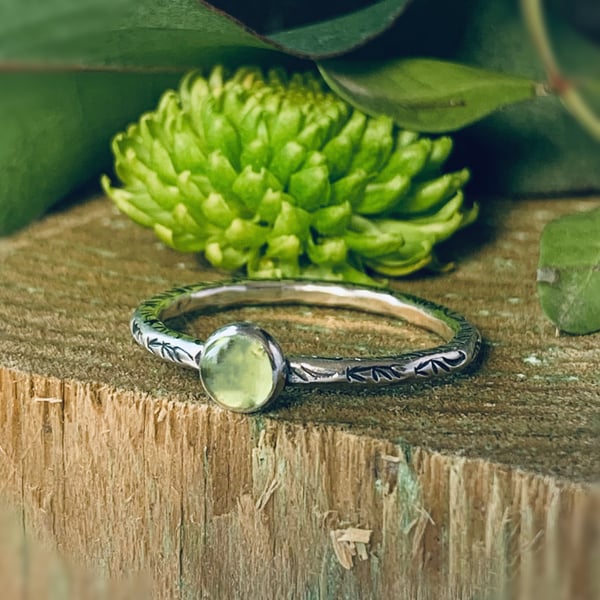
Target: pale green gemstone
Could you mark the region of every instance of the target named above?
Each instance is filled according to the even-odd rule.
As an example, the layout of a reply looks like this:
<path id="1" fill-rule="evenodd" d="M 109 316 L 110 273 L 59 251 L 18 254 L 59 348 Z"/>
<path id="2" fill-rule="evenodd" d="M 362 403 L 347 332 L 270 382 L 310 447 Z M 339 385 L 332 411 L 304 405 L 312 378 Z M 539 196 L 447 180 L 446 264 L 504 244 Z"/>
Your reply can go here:
<path id="1" fill-rule="evenodd" d="M 207 340 L 200 363 L 200 371 L 203 384 L 210 396 L 221 406 L 235 411 L 250 412 L 259 409 L 270 400 L 277 384 L 270 356 L 263 340 L 255 335 L 229 327 L 214 334 Z"/>

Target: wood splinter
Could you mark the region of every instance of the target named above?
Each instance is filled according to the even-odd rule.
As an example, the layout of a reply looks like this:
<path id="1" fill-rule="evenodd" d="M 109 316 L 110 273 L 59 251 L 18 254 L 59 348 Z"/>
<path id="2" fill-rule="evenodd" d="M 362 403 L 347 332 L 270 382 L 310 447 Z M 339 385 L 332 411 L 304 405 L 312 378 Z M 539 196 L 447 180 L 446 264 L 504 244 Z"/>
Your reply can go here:
<path id="1" fill-rule="evenodd" d="M 339 563 L 346 569 L 350 570 L 354 567 L 353 557 L 357 556 L 359 560 L 368 560 L 367 544 L 369 544 L 372 530 L 349 527 L 350 528 L 333 530 L 330 533 L 334 551 Z"/>

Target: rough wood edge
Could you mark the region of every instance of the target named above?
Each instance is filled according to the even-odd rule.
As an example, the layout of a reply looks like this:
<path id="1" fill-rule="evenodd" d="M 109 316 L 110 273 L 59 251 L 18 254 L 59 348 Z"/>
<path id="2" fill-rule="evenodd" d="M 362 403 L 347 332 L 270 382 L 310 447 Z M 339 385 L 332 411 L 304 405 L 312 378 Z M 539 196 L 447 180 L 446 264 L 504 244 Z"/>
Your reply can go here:
<path id="1" fill-rule="evenodd" d="M 286 425 L 266 419 L 239 417 L 209 406 L 163 401 L 102 385 L 78 383 L 0 368 L 0 474 L 5 498 L 21 513 L 23 531 L 52 543 L 60 554 L 106 577 L 138 576 L 147 581 L 155 598 L 229 597 L 234 598 L 494 598 L 594 599 L 599 592 L 600 526 L 598 488 L 587 485 L 569 484 L 477 460 L 448 456 L 347 433 L 330 427 Z M 354 556 L 349 546 L 341 561 L 335 547 L 339 531 L 368 530 L 372 532 Z"/>

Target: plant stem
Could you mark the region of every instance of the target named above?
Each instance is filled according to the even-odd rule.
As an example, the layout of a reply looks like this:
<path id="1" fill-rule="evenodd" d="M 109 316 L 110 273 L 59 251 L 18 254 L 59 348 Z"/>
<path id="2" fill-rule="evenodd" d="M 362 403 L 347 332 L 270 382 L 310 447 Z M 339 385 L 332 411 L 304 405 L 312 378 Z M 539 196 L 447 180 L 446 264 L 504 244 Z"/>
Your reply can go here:
<path id="1" fill-rule="evenodd" d="M 521 4 L 523 15 L 534 45 L 548 76 L 550 84 L 561 100 L 564 105 L 585 130 L 589 132 L 594 138 L 600 141 L 600 119 L 589 106 L 573 83 L 566 78 L 561 71 L 553 52 L 549 39 L 542 6 L 542 0 L 521 0 Z"/>

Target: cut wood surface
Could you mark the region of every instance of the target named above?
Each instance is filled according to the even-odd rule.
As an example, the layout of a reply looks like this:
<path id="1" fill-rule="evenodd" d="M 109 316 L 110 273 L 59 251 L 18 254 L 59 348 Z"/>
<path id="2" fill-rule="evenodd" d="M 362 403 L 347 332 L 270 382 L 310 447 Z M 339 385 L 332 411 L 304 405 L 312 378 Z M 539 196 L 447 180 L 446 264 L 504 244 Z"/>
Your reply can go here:
<path id="1" fill-rule="evenodd" d="M 451 380 L 363 393 L 288 390 L 270 412 L 256 417 L 230 414 L 208 404 L 195 373 L 161 362 L 131 342 L 127 320 L 138 302 L 171 286 L 225 278 L 194 257 L 165 249 L 151 234 L 120 216 L 104 198 L 66 209 L 0 243 L 0 475 L 6 503 L 17 508 L 23 531 L 54 547 L 63 559 L 93 570 L 98 577 L 139 578 L 160 598 L 600 598 L 600 561 L 598 485 L 600 478 L 600 336 L 559 336 L 539 308 L 534 286 L 538 243 L 543 224 L 564 213 L 598 207 L 598 200 L 494 201 L 484 206 L 482 220 L 448 248 L 459 268 L 449 274 L 415 277 L 392 286 L 454 308 L 479 327 L 486 342 L 481 362 L 467 373 Z M 367 356 L 400 352 L 437 343 L 431 335 L 386 319 L 355 312 L 304 307 L 245 308 L 181 320 L 179 326 L 202 336 L 226 322 L 248 318 L 271 331 L 288 354 Z"/>

